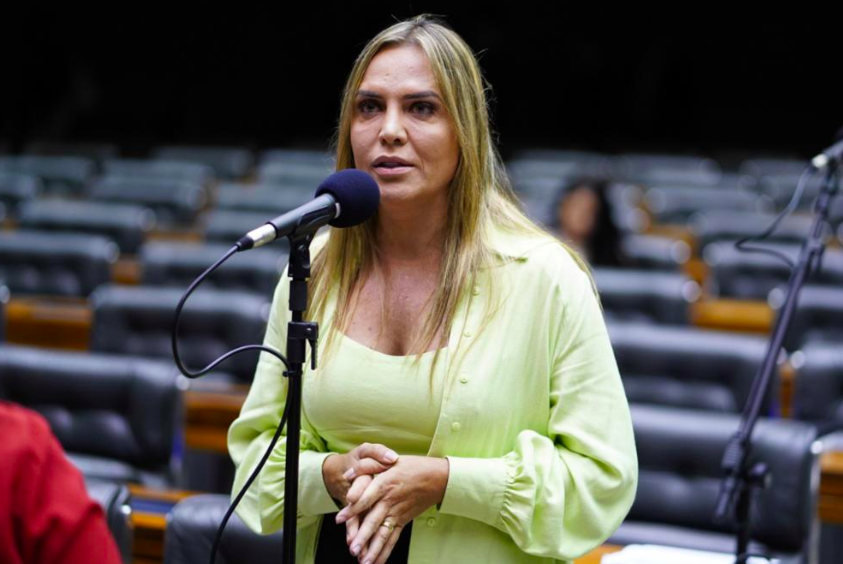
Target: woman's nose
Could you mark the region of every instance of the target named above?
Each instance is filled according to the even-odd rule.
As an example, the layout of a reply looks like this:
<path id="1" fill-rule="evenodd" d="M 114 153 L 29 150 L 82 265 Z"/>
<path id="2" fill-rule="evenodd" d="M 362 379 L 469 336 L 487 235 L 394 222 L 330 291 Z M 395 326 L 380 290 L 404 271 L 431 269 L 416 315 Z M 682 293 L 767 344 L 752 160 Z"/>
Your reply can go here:
<path id="1" fill-rule="evenodd" d="M 384 115 L 380 135 L 380 142 L 387 144 L 403 144 L 406 140 L 406 133 L 400 109 L 396 108 L 388 108 Z"/>

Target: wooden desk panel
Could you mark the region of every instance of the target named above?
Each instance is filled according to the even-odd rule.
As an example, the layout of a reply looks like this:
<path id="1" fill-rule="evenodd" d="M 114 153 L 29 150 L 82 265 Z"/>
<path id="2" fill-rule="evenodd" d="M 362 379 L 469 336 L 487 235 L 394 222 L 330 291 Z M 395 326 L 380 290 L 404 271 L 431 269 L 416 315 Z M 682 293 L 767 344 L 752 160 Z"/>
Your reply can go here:
<path id="1" fill-rule="evenodd" d="M 7 328 L 7 339 L 9 343 L 60 349 L 87 350 L 89 348 L 92 313 L 86 299 L 77 298 L 14 296 L 6 306 Z"/>

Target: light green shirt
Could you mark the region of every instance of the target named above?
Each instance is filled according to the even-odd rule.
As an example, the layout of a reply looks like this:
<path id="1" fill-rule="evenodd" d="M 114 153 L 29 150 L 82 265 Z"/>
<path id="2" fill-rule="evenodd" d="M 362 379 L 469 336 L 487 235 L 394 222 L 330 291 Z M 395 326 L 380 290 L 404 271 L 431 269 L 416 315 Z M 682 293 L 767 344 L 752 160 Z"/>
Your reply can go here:
<path id="1" fill-rule="evenodd" d="M 441 507 L 431 507 L 414 520 L 408 564 L 484 562 L 489 563 L 565 563 L 599 546 L 619 525 L 632 505 L 637 483 L 637 460 L 629 410 L 599 305 L 588 278 L 558 241 L 491 230 L 486 239 L 501 258 L 460 301 L 446 347 L 451 370 L 440 372 L 441 386 L 433 408 L 437 416 L 432 437 L 423 436 L 431 415 L 418 418 L 416 445 L 429 444 L 426 455 L 449 459 L 450 473 Z M 352 406 L 348 398 L 330 397 L 331 386 L 318 391 L 319 379 L 345 374 L 358 380 L 341 386 L 371 386 L 362 379 L 386 377 L 374 364 L 323 370 L 314 376 L 307 365 L 303 378 L 302 424 L 299 478 L 297 563 L 313 564 L 322 515 L 338 511 L 323 482 L 321 464 L 331 452 L 348 452 L 354 440 L 399 444 L 414 431 L 412 422 Z M 262 352 L 253 384 L 239 416 L 229 431 L 229 450 L 236 466 L 233 494 L 238 492 L 265 451 L 282 415 L 287 387 L 281 362 Z M 283 526 L 285 436 L 281 437 L 262 472 L 238 507 L 238 515 L 256 532 L 271 533 Z M 283 352 L 286 345 L 286 324 L 289 319 L 286 271 L 276 290 L 265 343 Z M 401 404 L 417 383 L 401 370 L 396 356 L 395 373 L 390 386 L 378 386 L 372 405 Z M 496 315 L 481 329 L 490 278 L 498 286 L 502 300 Z M 346 353 L 360 359 L 365 352 L 348 347 L 366 347 L 342 336 Z M 326 327 L 336 305 L 333 291 L 322 326 Z M 314 255 L 327 239 L 323 233 L 310 245 Z M 427 372 L 422 370 L 423 389 L 427 390 Z M 325 409 L 333 401 L 337 414 Z M 327 394 L 315 402 L 315 393 Z"/>

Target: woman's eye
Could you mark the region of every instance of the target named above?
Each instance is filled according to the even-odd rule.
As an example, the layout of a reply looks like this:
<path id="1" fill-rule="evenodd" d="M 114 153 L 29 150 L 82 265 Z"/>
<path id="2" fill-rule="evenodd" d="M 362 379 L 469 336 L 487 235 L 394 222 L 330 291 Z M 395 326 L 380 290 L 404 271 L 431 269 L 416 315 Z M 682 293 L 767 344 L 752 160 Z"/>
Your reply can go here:
<path id="1" fill-rule="evenodd" d="M 433 114 L 435 109 L 432 103 L 426 102 L 418 102 L 413 105 L 413 110 L 421 114 L 425 115 L 429 115 Z"/>
<path id="2" fill-rule="evenodd" d="M 370 113 L 377 110 L 377 105 L 374 101 L 370 100 L 364 100 L 358 104 L 358 110 L 363 113 Z"/>

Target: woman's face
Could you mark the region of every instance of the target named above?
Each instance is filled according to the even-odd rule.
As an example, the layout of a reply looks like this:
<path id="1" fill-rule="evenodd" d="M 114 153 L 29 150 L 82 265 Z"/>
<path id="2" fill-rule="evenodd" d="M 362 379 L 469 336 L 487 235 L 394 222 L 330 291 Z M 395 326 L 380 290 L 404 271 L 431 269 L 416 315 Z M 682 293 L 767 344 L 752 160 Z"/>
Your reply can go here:
<path id="1" fill-rule="evenodd" d="M 586 240 L 595 229 L 600 205 L 597 195 L 588 187 L 581 186 L 571 191 L 562 201 L 558 210 L 558 216 L 559 222 L 566 236 L 576 240 Z"/>
<path id="2" fill-rule="evenodd" d="M 384 48 L 370 62 L 356 96 L 350 134 L 352 149 L 356 168 L 371 174 L 380 188 L 382 205 L 404 201 L 424 202 L 446 197 L 448 185 L 454 176 L 458 164 L 459 148 L 455 130 L 436 83 L 426 55 L 420 47 L 410 44 Z"/>

